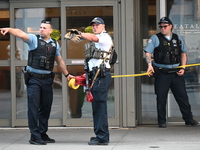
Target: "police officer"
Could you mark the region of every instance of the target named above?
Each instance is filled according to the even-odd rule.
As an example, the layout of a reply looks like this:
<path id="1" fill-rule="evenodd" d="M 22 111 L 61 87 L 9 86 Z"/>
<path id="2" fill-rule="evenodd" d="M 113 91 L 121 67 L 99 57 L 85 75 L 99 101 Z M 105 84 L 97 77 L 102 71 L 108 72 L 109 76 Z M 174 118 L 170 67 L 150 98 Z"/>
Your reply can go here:
<path id="1" fill-rule="evenodd" d="M 40 27 L 40 35 L 28 34 L 19 29 L 13 28 L 0 28 L 1 32 L 4 36 L 7 32 L 17 37 L 21 38 L 24 42 L 28 44 L 29 49 L 28 60 L 28 64 L 26 67 L 26 74 L 25 72 L 27 89 L 28 99 L 28 125 L 30 130 L 31 136 L 29 142 L 30 144 L 41 145 L 45 145 L 48 143 L 53 143 L 56 141 L 50 138 L 46 133 L 48 129 L 48 122 L 50 114 L 53 98 L 53 91 L 52 86 L 54 78 L 54 73 L 52 72 L 54 65 L 54 60 L 56 61 L 58 66 L 60 70 L 65 76 L 69 80 L 73 77 L 69 73 L 66 68 L 65 62 L 63 60 L 60 54 L 60 47 L 57 41 L 53 40 L 50 36 L 53 30 L 53 27 L 50 21 L 42 20 Z"/>
<path id="2" fill-rule="evenodd" d="M 108 119 L 107 112 L 107 96 L 109 87 L 111 82 L 110 65 L 108 61 L 107 61 L 103 63 L 103 66 L 105 66 L 105 68 L 100 68 L 103 69 L 100 74 L 97 78 L 92 89 L 92 94 L 94 98 L 94 100 L 92 103 L 93 116 L 94 126 L 94 132 L 96 135 L 96 137 L 91 137 L 89 142 L 87 143 L 90 145 L 108 145 L 109 141 Z M 95 42 L 95 47 L 98 49 L 108 52 L 111 47 L 113 43 L 111 38 L 105 30 L 105 24 L 103 19 L 99 17 L 95 17 L 90 23 L 92 27 L 94 34 L 90 33 L 81 33 L 81 37 L 87 40 Z M 88 62 L 89 70 L 91 73 L 91 78 L 93 79 L 95 75 L 96 70 L 100 67 L 103 59 L 97 58 L 91 58 Z"/>
<path id="3" fill-rule="evenodd" d="M 155 93 L 157 97 L 157 103 L 158 123 L 160 128 L 166 128 L 166 111 L 167 95 L 170 88 L 177 102 L 181 112 L 183 120 L 185 121 L 185 125 L 198 125 L 198 122 L 194 120 L 192 114 L 191 109 L 185 87 L 185 82 L 183 77 L 185 70 L 184 66 L 180 69 L 174 68 L 180 65 L 186 65 L 187 58 L 186 54 L 188 50 L 181 36 L 174 33 L 172 33 L 173 25 L 171 21 L 168 17 L 164 17 L 160 19 L 158 24 L 160 29 L 160 33 L 151 36 L 146 47 L 144 48 L 146 59 L 148 66 L 147 72 L 152 72 L 147 76 L 155 76 L 155 82 L 154 84 L 155 88 Z M 153 53 L 154 60 L 151 59 Z"/>

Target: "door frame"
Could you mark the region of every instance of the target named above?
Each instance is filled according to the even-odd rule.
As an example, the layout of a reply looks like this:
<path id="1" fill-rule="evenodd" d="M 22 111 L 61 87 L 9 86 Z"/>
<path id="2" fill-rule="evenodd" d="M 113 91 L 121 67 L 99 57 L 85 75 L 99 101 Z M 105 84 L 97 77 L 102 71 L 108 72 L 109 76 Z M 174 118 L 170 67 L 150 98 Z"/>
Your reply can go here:
<path id="1" fill-rule="evenodd" d="M 11 127 L 22 126 L 27 126 L 28 124 L 28 119 L 17 119 L 16 114 L 17 109 L 16 94 L 16 72 L 15 67 L 20 66 L 26 66 L 27 64 L 27 60 L 16 60 L 15 55 L 15 38 L 16 37 L 12 36 L 10 38 L 10 67 L 11 67 L 10 71 L 11 75 L 10 74 L 11 82 L 11 125 L 10 125 Z M 17 8 L 41 8 L 56 7 L 60 7 L 60 3 L 58 2 L 52 2 L 47 4 L 47 0 L 45 0 L 42 2 L 38 0 L 33 1 L 35 2 L 28 2 L 28 3 L 24 1 L 19 2 L 15 1 L 10 1 L 10 27 L 15 27 L 15 21 L 14 23 L 15 17 L 14 19 L 15 13 L 15 11 L 13 11 Z M 62 126 L 62 122 L 61 119 L 49 119 L 49 125 L 52 126 Z M 40 7 L 38 7 L 38 3 L 40 3 Z"/>
<path id="2" fill-rule="evenodd" d="M 118 19 L 116 14 L 118 14 L 117 8 L 118 9 L 117 5 L 118 5 L 117 1 L 105 0 L 102 4 L 102 0 L 97 0 L 93 1 L 93 0 L 91 2 L 88 0 L 77 1 L 71 0 L 61 0 L 61 38 L 62 36 L 63 38 L 67 31 L 66 30 L 66 7 L 75 7 L 94 6 L 112 6 L 113 8 L 113 23 L 115 26 L 113 27 L 114 35 L 114 43 L 117 43 L 118 39 L 118 34 L 117 29 L 119 28 L 118 25 Z M 67 93 L 63 91 L 63 125 L 70 126 L 93 126 L 93 123 L 92 118 L 78 118 L 74 119 L 72 118 L 68 118 L 67 113 L 69 107 L 67 102 L 69 101 L 69 97 L 64 93 Z M 115 118 L 108 118 L 109 120 L 109 126 L 119 126 L 119 112 L 120 114 L 119 107 L 119 92 L 116 91 L 119 91 L 119 83 L 118 79 L 116 80 L 114 80 L 115 98 Z M 70 59 L 66 59 L 66 51 L 62 51 L 62 56 L 64 56 L 63 58 L 67 65 L 75 65 L 71 63 L 73 61 Z M 65 41 L 62 37 L 62 48 L 65 49 L 66 49 L 66 39 Z M 114 69 L 116 75 L 119 71 L 118 68 L 118 65 L 116 65 L 115 64 Z M 118 50 L 118 46 L 119 45 L 115 44 L 115 48 L 117 52 Z M 62 88 L 64 89 L 68 88 L 66 87 Z M 108 110 L 109 112 L 109 107 Z M 66 107 L 67 105 L 67 109 Z"/>
<path id="3" fill-rule="evenodd" d="M 1 126 L 10 126 L 11 124 L 11 120 L 12 110 L 12 106 L 10 105 L 11 109 L 10 107 L 11 112 L 10 113 L 10 117 L 5 119 L 0 119 L 1 124 L 0 125 Z M 0 67 L 10 67 L 10 60 L 0 60 Z M 1 2 L 0 9 L 8 9 L 9 11 L 9 3 L 7 2 L 3 2 L 5 1 Z M 10 104 L 11 104 L 11 98 L 10 100 Z M 10 87 L 11 88 L 11 84 Z M 11 89 L 10 90 L 11 93 Z M 11 59 L 11 56 L 10 57 Z"/>
<path id="4" fill-rule="evenodd" d="M 61 37 L 64 37 L 66 30 L 66 7 L 83 6 L 113 6 L 113 20 L 114 28 L 113 26 L 115 49 L 118 54 L 118 59 L 119 63 L 114 66 L 114 75 L 126 74 L 130 74 L 135 73 L 136 67 L 135 63 L 136 49 L 138 49 L 137 44 L 138 29 L 140 20 L 139 15 L 139 4 L 140 0 L 103 0 L 103 4 L 101 0 L 84 0 L 80 1 L 76 0 L 63 0 L 59 1 L 49 2 L 51 0 L 44 0 L 42 3 L 40 0 L 36 0 L 33 2 L 27 2 L 26 0 L 22 0 L 19 2 L 12 0 L 10 0 L 10 28 L 15 26 L 14 18 L 14 8 L 38 8 L 38 2 L 40 3 L 39 7 L 43 8 L 54 7 L 61 7 Z M 109 126 L 126 127 L 134 127 L 137 125 L 136 110 L 136 99 L 139 97 L 136 97 L 137 91 L 134 89 L 137 89 L 139 84 L 137 85 L 135 78 L 114 78 L 115 98 L 115 118 L 109 118 Z M 16 116 L 16 95 L 15 97 L 16 89 L 16 81 L 15 73 L 16 75 L 15 66 L 25 66 L 28 62 L 25 60 L 15 60 L 15 37 L 11 36 L 11 58 L 10 62 L 11 72 L 11 103 L 12 107 L 11 118 L 11 127 L 22 126 L 27 126 L 27 119 L 17 119 Z M 62 91 L 62 95 L 63 107 L 62 111 L 63 115 L 61 119 L 49 119 L 49 126 L 92 126 L 91 118 L 88 119 L 84 118 L 77 119 L 67 118 L 68 106 L 67 102 L 68 98 L 66 94 L 67 88 L 66 80 L 64 76 L 62 76 L 63 80 L 62 81 L 63 86 Z M 66 52 L 62 50 L 62 55 L 67 65 L 72 65 L 71 60 L 66 60 Z M 63 49 L 66 49 L 65 39 L 61 39 Z M 136 7 L 138 9 L 132 9 Z"/>

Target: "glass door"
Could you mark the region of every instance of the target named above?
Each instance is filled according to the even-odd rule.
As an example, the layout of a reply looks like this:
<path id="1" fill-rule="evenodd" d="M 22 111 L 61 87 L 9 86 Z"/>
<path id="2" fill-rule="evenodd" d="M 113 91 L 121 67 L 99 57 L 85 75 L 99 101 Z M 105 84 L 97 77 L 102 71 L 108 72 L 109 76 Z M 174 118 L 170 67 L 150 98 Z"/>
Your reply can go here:
<path id="1" fill-rule="evenodd" d="M 0 58 L 0 97 L 0 126 L 10 126 L 11 124 L 11 108 L 12 110 L 11 103 L 11 89 L 10 82 L 11 84 L 10 77 L 10 35 L 8 34 L 4 35 L 0 34 L 0 49 L 1 53 Z M 9 26 L 10 22 L 9 18 L 10 12 L 8 8 L 0 8 L 0 28 L 7 27 Z"/>
<path id="2" fill-rule="evenodd" d="M 161 0 L 160 1 L 160 7 L 165 7 L 168 13 L 164 15 L 171 19 L 174 25 L 174 29 L 173 32 L 178 34 L 182 36 L 189 50 L 188 55 L 188 60 L 187 64 L 196 64 L 200 63 L 199 55 L 200 51 L 200 35 L 199 4 L 199 0 L 182 0 L 184 1 L 176 0 L 167 0 L 167 3 L 161 3 Z M 142 110 L 141 114 L 142 118 L 140 124 L 157 124 L 156 96 L 154 92 L 153 78 L 149 78 L 145 76 L 142 79 Z M 199 82 L 199 69 L 200 71 L 199 65 L 186 68 L 184 78 L 185 78 L 186 88 L 194 118 L 199 121 L 200 115 L 199 110 L 200 104 L 199 97 L 200 93 Z M 156 14 L 160 16 L 159 12 L 156 12 L 156 7 L 158 0 L 146 0 L 141 2 L 141 13 L 142 17 L 141 21 L 142 27 L 143 46 L 145 46 L 147 41 L 149 37 L 157 32 L 156 27 L 157 27 L 157 23 L 160 18 L 156 18 Z M 167 122 L 173 123 L 176 122 L 184 123 L 180 110 L 172 93 L 169 90 L 167 105 Z M 145 72 L 147 68 L 144 55 L 143 56 L 143 69 Z"/>
<path id="3" fill-rule="evenodd" d="M 114 28 L 113 19 L 114 21 L 113 14 L 114 10 L 113 5 L 107 5 L 104 2 L 104 6 L 94 6 L 95 1 L 92 6 L 83 6 L 84 2 L 83 1 L 81 7 L 79 4 L 75 5 L 71 6 L 67 5 L 63 9 L 65 15 L 62 23 L 67 25 L 63 27 L 66 32 L 62 34 L 66 34 L 67 29 L 77 29 L 82 32 L 88 33 L 92 33 L 92 28 L 89 24 L 93 18 L 97 16 L 102 18 L 106 25 L 106 31 L 114 38 Z M 80 86 L 77 90 L 67 87 L 67 99 L 66 103 L 67 109 L 66 115 L 63 116 L 66 118 L 66 126 L 84 126 L 84 124 L 87 126 L 93 126 L 92 119 L 92 110 L 91 103 L 86 101 L 85 96 L 86 96 L 84 90 L 83 86 Z M 85 73 L 84 68 L 84 45 L 90 41 L 85 40 L 81 40 L 81 41 L 77 43 L 67 40 L 65 40 L 63 46 L 63 50 L 67 50 L 62 54 L 66 56 L 67 67 L 70 73 L 76 76 L 79 76 Z M 117 101 L 115 95 L 115 83 L 113 78 L 112 84 L 109 89 L 108 97 L 107 102 L 108 100 L 108 111 L 109 123 L 113 125 L 119 125 L 118 120 L 119 120 L 118 115 L 118 106 Z M 113 65 L 111 73 L 114 74 L 114 67 Z M 77 3 L 73 1 L 75 4 Z"/>
<path id="4" fill-rule="evenodd" d="M 199 121 L 200 115 L 199 109 L 200 107 L 200 102 L 199 98 L 200 92 L 200 85 L 199 87 L 200 80 L 199 76 L 200 70 L 200 66 L 197 64 L 200 63 L 200 30 L 200 24 L 199 13 L 200 11 L 199 6 L 200 4 L 198 0 L 186 0 L 180 1 L 176 0 L 172 1 L 167 6 L 168 13 L 169 14 L 167 14 L 172 21 L 174 25 L 174 30 L 172 31 L 182 36 L 189 50 L 188 55 L 187 53 L 188 59 L 188 60 L 187 64 L 191 64 L 191 66 L 186 68 L 184 76 L 186 85 L 186 88 L 194 118 Z M 178 119 L 183 122 L 181 113 L 180 112 L 176 102 L 172 94 L 170 93 L 169 97 L 168 110 L 168 120 L 173 122 L 176 118 L 180 118 Z"/>
<path id="5" fill-rule="evenodd" d="M 156 124 L 157 122 L 157 118 L 156 101 L 156 97 L 154 91 L 154 87 L 153 83 L 154 81 L 152 77 L 150 78 L 147 76 L 142 76 L 141 79 L 142 84 L 141 87 L 142 88 L 141 93 L 142 98 L 141 105 L 141 118 L 139 123 L 142 124 Z M 157 32 L 156 29 L 157 24 L 156 21 L 156 0 L 143 0 L 145 1 L 141 1 L 141 19 L 141 30 L 142 28 L 141 32 L 142 36 L 143 48 L 146 46 L 147 42 L 147 41 L 150 37 L 151 36 Z M 146 63 L 145 56 L 144 52 L 142 52 L 142 58 L 143 58 L 141 63 L 142 65 L 142 71 L 146 72 L 147 71 L 147 67 Z"/>
<path id="6" fill-rule="evenodd" d="M 15 74 L 14 79 L 12 83 L 15 87 L 14 90 L 16 94 L 13 98 L 13 103 L 14 107 L 13 110 L 15 110 L 15 114 L 13 114 L 14 121 L 13 122 L 14 126 L 27 126 L 27 93 L 26 86 L 24 82 L 24 76 L 22 72 L 22 68 L 27 65 L 28 55 L 28 48 L 27 44 L 23 42 L 20 38 L 15 37 L 14 40 L 15 42 L 12 53 L 14 53 L 14 56 L 12 65 L 14 69 Z M 55 39 L 61 46 L 60 29 L 60 8 L 51 7 L 47 8 L 43 7 L 39 8 L 18 8 L 17 5 L 14 9 L 14 24 L 15 28 L 18 28 L 22 30 L 27 33 L 32 34 L 39 35 L 39 28 L 42 20 L 46 20 L 51 21 L 54 27 L 53 33 L 52 33 L 51 37 Z M 50 117 L 49 126 L 61 126 L 62 114 L 62 81 L 61 74 L 58 70 L 55 64 L 53 71 L 55 75 L 53 86 L 54 93 L 53 96 L 53 103 L 51 112 Z"/>

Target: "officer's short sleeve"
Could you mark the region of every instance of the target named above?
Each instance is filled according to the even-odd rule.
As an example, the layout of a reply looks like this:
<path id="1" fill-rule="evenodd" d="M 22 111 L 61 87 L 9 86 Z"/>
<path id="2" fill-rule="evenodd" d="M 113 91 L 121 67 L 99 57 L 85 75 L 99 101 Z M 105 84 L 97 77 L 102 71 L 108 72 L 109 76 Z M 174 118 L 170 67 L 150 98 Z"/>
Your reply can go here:
<path id="1" fill-rule="evenodd" d="M 183 53 L 187 53 L 188 51 L 188 49 L 186 45 L 184 40 L 183 40 L 182 36 L 178 35 L 178 37 L 181 42 L 181 49 Z"/>
<path id="2" fill-rule="evenodd" d="M 27 41 L 24 42 L 27 43 L 28 47 L 29 47 L 28 50 L 33 50 L 37 48 L 37 39 L 36 35 L 32 34 L 28 34 L 29 37 Z"/>
<path id="3" fill-rule="evenodd" d="M 57 45 L 56 43 L 57 47 L 56 48 L 56 52 L 55 56 L 60 56 L 61 55 L 60 52 L 61 49 L 59 43 L 57 41 Z"/>
<path id="4" fill-rule="evenodd" d="M 149 38 L 151 39 L 148 39 L 146 47 L 145 46 L 144 51 L 149 53 L 152 54 L 153 53 L 155 48 L 158 47 L 159 43 L 158 38 L 156 35 L 153 35 Z"/>
<path id="5" fill-rule="evenodd" d="M 99 42 L 98 43 L 102 45 L 108 45 L 112 44 L 112 40 L 110 36 L 106 33 L 103 33 L 98 36 L 99 40 Z"/>

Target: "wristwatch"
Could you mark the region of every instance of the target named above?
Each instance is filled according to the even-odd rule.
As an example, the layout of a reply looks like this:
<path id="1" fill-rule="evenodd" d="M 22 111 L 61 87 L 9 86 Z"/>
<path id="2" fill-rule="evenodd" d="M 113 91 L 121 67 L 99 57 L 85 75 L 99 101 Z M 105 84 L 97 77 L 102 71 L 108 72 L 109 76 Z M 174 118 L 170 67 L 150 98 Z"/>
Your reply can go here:
<path id="1" fill-rule="evenodd" d="M 65 75 L 63 76 L 67 77 L 71 74 L 69 72 L 67 75 Z"/>

